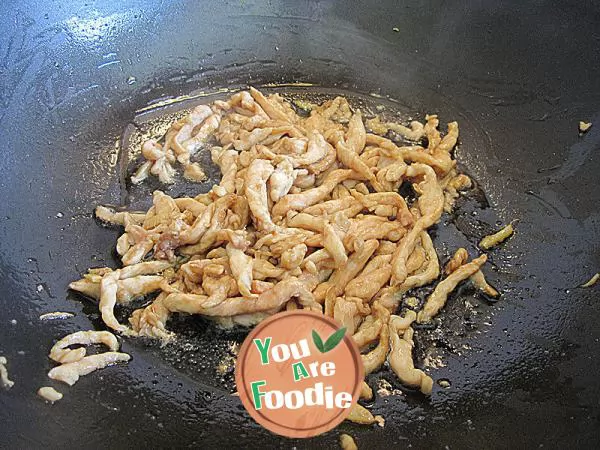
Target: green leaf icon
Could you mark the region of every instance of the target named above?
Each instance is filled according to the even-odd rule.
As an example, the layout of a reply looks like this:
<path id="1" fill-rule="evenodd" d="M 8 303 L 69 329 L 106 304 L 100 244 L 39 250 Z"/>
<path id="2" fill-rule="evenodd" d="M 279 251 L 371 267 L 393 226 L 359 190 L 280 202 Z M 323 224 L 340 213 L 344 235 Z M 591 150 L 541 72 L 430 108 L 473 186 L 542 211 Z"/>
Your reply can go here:
<path id="1" fill-rule="evenodd" d="M 346 326 L 334 332 L 324 343 L 318 333 L 313 329 L 312 334 L 313 341 L 318 350 L 322 353 L 326 353 L 334 349 L 342 340 L 345 334 Z"/>
<path id="2" fill-rule="evenodd" d="M 339 329 L 328 338 L 324 345 L 324 349 L 323 353 L 329 352 L 329 351 L 333 349 L 340 343 L 344 336 L 345 335 L 346 327 L 342 327 L 344 328 Z"/>
<path id="3" fill-rule="evenodd" d="M 312 335 L 313 341 L 318 350 L 322 353 L 324 353 L 324 345 L 322 340 L 318 333 L 314 330 L 312 330 Z"/>

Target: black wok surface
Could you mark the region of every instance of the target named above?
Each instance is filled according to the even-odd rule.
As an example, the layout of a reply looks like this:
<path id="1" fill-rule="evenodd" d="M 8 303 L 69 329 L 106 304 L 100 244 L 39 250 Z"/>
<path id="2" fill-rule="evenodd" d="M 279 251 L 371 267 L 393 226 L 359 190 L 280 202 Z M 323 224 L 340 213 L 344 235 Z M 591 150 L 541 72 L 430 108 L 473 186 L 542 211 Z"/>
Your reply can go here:
<path id="1" fill-rule="evenodd" d="M 202 320 L 179 320 L 173 325 L 183 333 L 182 342 L 173 351 L 145 342 L 124 340 L 123 349 L 134 356 L 130 363 L 85 376 L 72 388 L 51 383 L 45 375 L 52 365 L 46 356 L 53 341 L 67 333 L 101 326 L 92 304 L 66 290 L 67 284 L 91 266 L 116 265 L 112 250 L 119 230 L 100 227 L 91 214 L 99 203 L 143 202 L 143 194 L 129 196 L 120 181 L 128 151 L 119 153 L 120 136 L 149 129 L 147 115 L 135 113 L 156 101 L 227 86 L 306 81 L 334 91 L 354 92 L 357 100 L 379 102 L 404 114 L 422 118 L 425 112 L 439 112 L 442 122 L 458 120 L 461 126 L 460 164 L 474 177 L 488 202 L 478 194 L 464 201 L 458 213 L 436 228 L 435 242 L 442 258 L 467 239 L 472 251 L 481 236 L 503 223 L 519 218 L 515 237 L 491 253 L 487 275 L 504 293 L 495 305 L 462 291 L 453 297 L 441 325 L 450 336 L 437 340 L 430 329 L 418 331 L 421 357 L 426 343 L 436 343 L 445 366 L 431 371 L 434 379 L 450 379 L 450 389 L 435 386 L 431 401 L 416 394 L 375 399 L 373 410 L 386 416 L 386 428 L 343 425 L 339 428 L 355 436 L 360 448 L 597 448 L 600 440 L 599 288 L 576 288 L 600 269 L 599 235 L 600 111 L 600 6 L 592 1 L 369 2 L 276 2 L 94 1 L 3 1 L 0 17 L 0 355 L 7 356 L 14 388 L 0 392 L 0 448 L 107 447 L 336 448 L 339 430 L 308 440 L 290 440 L 272 435 L 251 422 L 237 399 L 229 395 L 230 379 L 215 374 L 214 364 L 243 332 L 224 334 Z M 51 407 L 34 394 L 41 385 L 56 385 L 66 397 Z M 40 323 L 39 314 L 57 310 L 74 312 L 74 319 Z M 592 121 L 595 125 L 583 136 L 578 135 L 578 120 Z M 169 190 L 174 196 L 197 188 L 183 185 Z M 369 92 L 392 97 L 396 102 L 372 97 Z"/>

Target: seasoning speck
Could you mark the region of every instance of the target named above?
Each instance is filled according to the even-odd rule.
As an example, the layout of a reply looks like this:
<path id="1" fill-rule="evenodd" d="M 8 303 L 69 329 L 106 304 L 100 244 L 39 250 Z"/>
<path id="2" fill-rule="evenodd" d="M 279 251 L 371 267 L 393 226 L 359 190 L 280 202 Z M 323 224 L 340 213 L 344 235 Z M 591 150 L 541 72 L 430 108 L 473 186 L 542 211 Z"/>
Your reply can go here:
<path id="1" fill-rule="evenodd" d="M 43 285 L 39 284 L 36 287 L 37 292 L 42 292 L 44 289 Z"/>

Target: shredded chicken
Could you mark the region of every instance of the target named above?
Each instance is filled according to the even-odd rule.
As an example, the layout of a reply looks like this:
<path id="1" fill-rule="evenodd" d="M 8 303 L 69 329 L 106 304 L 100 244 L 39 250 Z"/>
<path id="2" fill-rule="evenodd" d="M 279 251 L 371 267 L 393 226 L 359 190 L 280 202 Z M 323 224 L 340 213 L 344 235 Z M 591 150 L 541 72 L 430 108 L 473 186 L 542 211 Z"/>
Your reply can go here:
<path id="1" fill-rule="evenodd" d="M 584 133 L 588 131 L 592 126 L 592 124 L 591 122 L 579 121 L 579 129 L 580 133 Z"/>
<path id="2" fill-rule="evenodd" d="M 170 127 L 164 136 L 149 140 L 142 145 L 143 162 L 131 179 L 136 184 L 153 175 L 163 183 L 172 183 L 181 168 L 185 177 L 202 182 L 205 173 L 194 157 L 205 150 L 221 171 L 221 181 L 207 192 L 176 199 L 157 189 L 147 212 L 129 212 L 101 206 L 96 209 L 97 219 L 125 228 L 116 245 L 123 267 L 90 269 L 83 278 L 70 284 L 70 288 L 97 300 L 102 319 L 109 328 L 121 334 L 157 338 L 167 343 L 176 337 L 167 327 L 172 314 L 201 314 L 226 327 L 238 324 L 249 326 L 280 310 L 307 309 L 324 313 L 345 327 L 361 350 L 366 374 L 379 370 L 387 360 L 403 384 L 431 393 L 431 378 L 414 367 L 412 321 L 427 322 L 442 309 L 451 290 L 468 277 L 476 287 L 490 295 L 498 294 L 486 281 L 480 269 L 486 259 L 485 254 L 470 262 L 463 248 L 445 267 L 446 278 L 439 282 L 419 312 L 420 301 L 401 302 L 410 290 L 433 283 L 440 275 L 440 264 L 428 230 L 439 222 L 444 211 L 450 211 L 461 191 L 471 186 L 470 178 L 458 172 L 452 152 L 458 140 L 459 124 L 450 122 L 445 133 L 439 130 L 439 118 L 434 114 L 406 125 L 381 121 L 379 117 L 367 120 L 341 96 L 309 108 L 310 116 L 300 116 L 280 95 L 266 95 L 253 88 L 207 105 L 200 105 Z M 51 370 L 50 376 L 72 384 L 81 375 L 115 362 L 129 360 L 129 356 L 119 352 L 117 339 L 109 332 L 83 332 L 65 337 L 55 345 L 50 357 L 64 364 Z M 152 293 L 154 300 L 131 314 L 128 327 L 116 320 L 115 308 Z M 357 404 L 348 419 L 362 423 L 385 423 Z M 110 352 L 87 356 L 85 348 L 68 348 L 73 344 L 105 343 Z M 411 187 L 418 199 L 408 202 L 398 191 L 403 186 Z M 400 317 L 395 315 L 401 303 L 415 309 Z M 372 390 L 364 383 L 361 397 L 372 398 Z M 391 141 L 399 136 L 412 142 L 408 146 Z"/>
<path id="3" fill-rule="evenodd" d="M 37 394 L 48 402 L 53 403 L 62 399 L 63 398 L 63 394 L 52 387 L 44 386 L 46 387 L 41 387 L 37 392 Z"/>
<path id="4" fill-rule="evenodd" d="M 360 398 L 366 400 L 372 400 L 373 396 L 373 392 L 371 387 L 364 381 L 363 381 L 361 385 L 361 387 Z"/>
<path id="5" fill-rule="evenodd" d="M 450 260 L 446 264 L 444 271 L 445 274 L 448 275 L 450 274 L 467 262 L 469 256 L 467 250 L 463 248 L 458 248 Z"/>
<path id="6" fill-rule="evenodd" d="M 377 302 L 375 302 L 373 306 L 374 312 L 374 317 L 381 320 L 382 325 L 380 329 L 378 345 L 368 353 L 361 355 L 363 363 L 365 374 L 371 373 L 379 369 L 383 364 L 389 351 L 389 337 L 390 331 L 388 323 L 389 321 L 389 311 Z"/>
<path id="7" fill-rule="evenodd" d="M 480 270 L 471 275 L 470 279 L 474 286 L 487 295 L 491 297 L 497 297 L 499 294 L 495 288 L 488 283 L 482 271 Z M 450 274 L 468 261 L 469 256 L 467 250 L 463 248 L 459 248 L 448 262 L 445 267 L 444 271 L 446 275 Z"/>
<path id="8" fill-rule="evenodd" d="M 417 387 L 425 394 L 428 395 L 432 393 L 433 380 L 421 370 L 414 367 L 414 363 L 412 357 L 412 350 L 414 345 L 413 338 L 414 331 L 411 327 L 412 322 L 416 319 L 416 314 L 412 311 L 408 311 L 404 317 L 392 315 L 389 322 L 390 332 L 390 345 L 391 349 L 388 358 L 390 366 L 402 383 L 408 386 Z"/>
<path id="9" fill-rule="evenodd" d="M 45 313 L 39 316 L 40 321 L 55 320 L 59 320 L 74 317 L 74 314 L 68 312 L 64 312 L 56 311 L 57 312 Z"/>
<path id="10" fill-rule="evenodd" d="M 454 271 L 438 284 L 432 293 L 427 299 L 422 310 L 418 312 L 417 321 L 420 323 L 428 322 L 442 309 L 446 302 L 448 296 L 456 287 L 459 283 L 475 274 L 487 260 L 487 256 L 484 254 L 470 262 L 463 265 Z"/>
<path id="11" fill-rule="evenodd" d="M 53 368 L 48 373 L 49 378 L 60 381 L 72 386 L 77 382 L 80 377 L 88 374 L 96 370 L 101 369 L 119 362 L 128 362 L 131 358 L 129 354 L 113 351 L 98 354 L 86 356 L 79 360 L 74 362 L 70 362 Z"/>
<path id="12" fill-rule="evenodd" d="M 7 361 L 6 357 L 0 357 L 0 383 L 4 389 L 10 389 L 13 385 L 14 387 L 14 381 L 11 381 L 8 377 L 8 372 L 6 366 L 8 362 Z"/>
<path id="13" fill-rule="evenodd" d="M 586 282 L 580 285 L 580 287 L 584 288 L 591 287 L 597 283 L 600 278 L 600 273 L 596 273 Z"/>
<path id="14" fill-rule="evenodd" d="M 510 237 L 514 233 L 514 229 L 512 224 L 510 224 L 493 234 L 486 236 L 480 241 L 479 246 L 482 250 L 487 250 L 501 243 Z"/>
<path id="15" fill-rule="evenodd" d="M 74 349 L 68 348 L 73 345 L 89 345 L 102 343 L 112 351 L 116 351 L 120 348 L 116 337 L 112 333 L 105 331 L 80 331 L 68 335 L 59 340 L 52 348 L 49 355 L 49 358 L 59 363 L 67 363 L 79 361 L 86 355 L 86 348 L 80 347 Z"/>
<path id="16" fill-rule="evenodd" d="M 366 121 L 367 127 L 377 134 L 384 135 L 390 130 L 391 130 L 412 141 L 417 141 L 421 139 L 424 133 L 424 125 L 417 121 L 411 121 L 410 128 L 400 124 L 392 122 L 382 123 L 379 117 L 375 117 Z"/>
<path id="17" fill-rule="evenodd" d="M 364 424 L 372 424 L 377 422 L 376 417 L 367 409 L 359 404 L 355 404 L 351 409 L 350 413 L 346 419 L 355 423 Z"/>
<path id="18" fill-rule="evenodd" d="M 145 218 L 145 213 L 125 212 L 118 212 L 113 209 L 106 206 L 98 206 L 95 210 L 95 216 L 104 222 L 112 224 L 125 225 L 125 218 L 138 224 L 142 224 Z"/>
<path id="19" fill-rule="evenodd" d="M 342 450 L 358 450 L 358 447 L 353 437 L 347 434 L 341 434 L 339 439 L 340 441 L 340 446 Z"/>

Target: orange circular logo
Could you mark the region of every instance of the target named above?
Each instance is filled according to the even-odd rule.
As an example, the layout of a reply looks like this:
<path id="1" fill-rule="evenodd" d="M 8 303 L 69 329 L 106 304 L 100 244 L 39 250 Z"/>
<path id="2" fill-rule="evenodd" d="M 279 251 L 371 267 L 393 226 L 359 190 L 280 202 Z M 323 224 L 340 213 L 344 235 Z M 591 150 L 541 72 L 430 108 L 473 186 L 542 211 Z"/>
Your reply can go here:
<path id="1" fill-rule="evenodd" d="M 351 337 L 345 335 L 345 328 L 340 329 L 334 320 L 324 315 L 302 310 L 276 314 L 261 322 L 248 336 L 241 347 L 236 366 L 236 383 L 240 399 L 251 416 L 261 425 L 272 432 L 289 437 L 300 438 L 312 437 L 330 430 L 343 421 L 348 415 L 352 406 L 357 402 L 364 377 L 364 370 L 358 348 Z"/>

